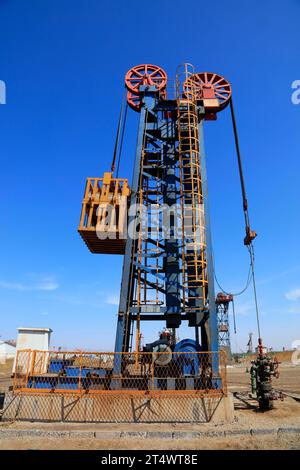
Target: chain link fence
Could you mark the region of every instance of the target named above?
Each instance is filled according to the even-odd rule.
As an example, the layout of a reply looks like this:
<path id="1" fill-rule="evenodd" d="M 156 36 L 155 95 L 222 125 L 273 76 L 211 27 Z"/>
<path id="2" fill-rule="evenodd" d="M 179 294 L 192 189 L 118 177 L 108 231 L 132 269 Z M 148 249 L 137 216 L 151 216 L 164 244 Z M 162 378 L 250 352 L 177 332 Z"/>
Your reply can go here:
<path id="1" fill-rule="evenodd" d="M 17 353 L 13 387 L 15 393 L 20 392 L 67 393 L 89 393 L 106 395 L 111 392 L 121 394 L 130 392 L 142 395 L 146 392 L 156 395 L 162 392 L 174 392 L 191 395 L 195 394 L 226 394 L 226 372 L 225 355 L 222 351 L 218 352 L 188 352 L 118 353 L 55 352 L 50 351 L 22 350 Z"/>
<path id="2" fill-rule="evenodd" d="M 215 412 L 223 396 L 227 396 L 226 357 L 223 351 L 218 352 L 114 353 L 62 352 L 24 350 L 17 353 L 15 372 L 13 382 L 13 392 L 7 395 L 4 408 L 3 419 L 11 419 L 45 421 L 94 422 L 207 422 Z"/>

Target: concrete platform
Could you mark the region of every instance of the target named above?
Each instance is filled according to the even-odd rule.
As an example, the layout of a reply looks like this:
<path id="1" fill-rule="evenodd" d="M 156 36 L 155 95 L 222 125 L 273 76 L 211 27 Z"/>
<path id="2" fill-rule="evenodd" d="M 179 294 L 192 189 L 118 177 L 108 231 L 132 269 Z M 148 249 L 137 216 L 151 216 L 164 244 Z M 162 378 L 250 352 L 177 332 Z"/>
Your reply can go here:
<path id="1" fill-rule="evenodd" d="M 15 395 L 11 393 L 6 395 L 3 412 L 2 420 L 13 420 L 54 422 L 123 423 L 219 423 L 232 422 L 234 418 L 233 396 L 230 392 L 228 396 L 216 397 L 176 396 L 172 397 L 161 396 L 153 398 L 144 396 L 111 396 L 107 395 L 95 396 L 83 396 L 79 397 L 67 395 L 36 395 L 31 394 Z"/>

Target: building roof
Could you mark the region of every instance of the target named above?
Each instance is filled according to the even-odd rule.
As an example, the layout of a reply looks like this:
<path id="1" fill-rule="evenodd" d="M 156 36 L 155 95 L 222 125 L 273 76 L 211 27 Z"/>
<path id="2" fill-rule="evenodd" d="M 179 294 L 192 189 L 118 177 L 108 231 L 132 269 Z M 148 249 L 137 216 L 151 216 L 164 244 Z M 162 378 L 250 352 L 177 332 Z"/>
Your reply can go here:
<path id="1" fill-rule="evenodd" d="M 0 345 L 5 344 L 6 344 L 12 347 L 16 348 L 16 344 L 12 344 L 12 340 L 4 341 L 0 340 Z"/>
<path id="2" fill-rule="evenodd" d="M 50 332 L 50 333 L 54 331 L 50 328 L 46 328 L 32 327 L 20 327 L 16 330 L 21 331 L 31 331 L 46 332 Z"/>

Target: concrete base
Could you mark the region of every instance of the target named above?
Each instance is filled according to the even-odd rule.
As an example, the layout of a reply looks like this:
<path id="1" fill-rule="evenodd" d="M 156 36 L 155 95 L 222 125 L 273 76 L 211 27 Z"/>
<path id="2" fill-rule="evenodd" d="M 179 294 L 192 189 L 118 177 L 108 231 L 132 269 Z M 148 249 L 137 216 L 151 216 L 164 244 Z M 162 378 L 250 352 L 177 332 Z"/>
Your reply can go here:
<path id="1" fill-rule="evenodd" d="M 95 422 L 154 423 L 170 422 L 177 423 L 205 423 L 209 422 L 218 423 L 232 422 L 234 418 L 233 396 L 229 393 L 227 397 L 199 397 L 179 396 L 170 397 L 162 396 L 157 398 L 126 396 L 114 396 L 104 395 L 79 397 L 64 395 L 37 395 L 27 394 L 19 395 L 7 394 L 5 400 L 2 420 L 21 420 L 63 422 Z"/>

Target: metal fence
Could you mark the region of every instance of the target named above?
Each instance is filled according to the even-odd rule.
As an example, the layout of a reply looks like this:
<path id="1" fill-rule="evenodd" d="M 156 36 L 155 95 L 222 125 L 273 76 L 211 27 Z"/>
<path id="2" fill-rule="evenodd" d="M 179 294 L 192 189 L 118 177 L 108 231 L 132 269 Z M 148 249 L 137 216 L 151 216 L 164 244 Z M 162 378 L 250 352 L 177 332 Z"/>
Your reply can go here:
<path id="1" fill-rule="evenodd" d="M 222 407 L 222 399 L 227 393 L 226 364 L 226 356 L 223 351 L 217 352 L 181 352 L 137 353 L 102 353 L 22 350 L 17 352 L 15 372 L 13 380 L 13 391 L 6 394 L 2 420 L 14 420 L 80 422 L 112 422 L 117 423 L 140 422 L 149 423 L 192 422 L 197 423 L 210 421 Z"/>
<path id="2" fill-rule="evenodd" d="M 222 408 L 223 397 L 210 395 L 206 397 L 185 395 L 167 395 L 162 392 L 160 395 L 140 395 L 112 393 L 104 395 L 48 393 L 44 394 L 33 392 L 11 393 L 6 394 L 4 408 L 2 416 L 2 421 L 18 420 L 22 421 L 100 423 L 171 423 L 202 423 L 209 422 Z"/>
<path id="3" fill-rule="evenodd" d="M 62 352 L 27 350 L 21 350 L 17 352 L 15 372 L 13 382 L 13 389 L 15 394 L 23 393 L 99 395 L 163 396 L 185 395 L 194 396 L 221 396 L 227 394 L 226 365 L 226 356 L 224 352 L 194 352 L 120 353 Z"/>

